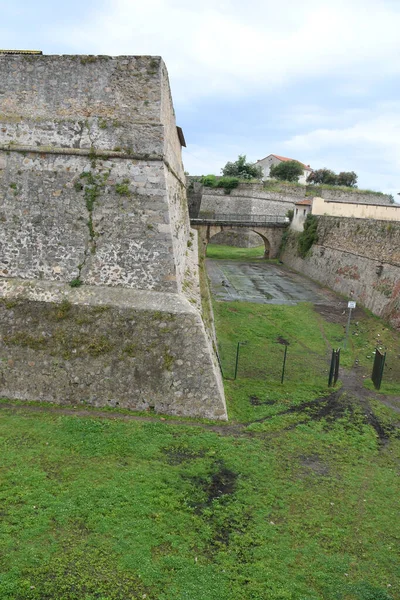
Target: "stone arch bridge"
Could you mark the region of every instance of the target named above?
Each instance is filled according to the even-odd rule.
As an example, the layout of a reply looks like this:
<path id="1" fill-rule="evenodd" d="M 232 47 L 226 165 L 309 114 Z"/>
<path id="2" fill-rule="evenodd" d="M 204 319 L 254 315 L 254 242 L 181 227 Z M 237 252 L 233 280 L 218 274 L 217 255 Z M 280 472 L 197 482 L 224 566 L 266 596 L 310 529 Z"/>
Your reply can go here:
<path id="1" fill-rule="evenodd" d="M 262 238 L 265 247 L 264 258 L 277 258 L 278 255 L 283 233 L 289 225 L 289 220 L 286 216 L 272 215 L 245 215 L 223 214 L 217 214 L 214 216 L 210 216 L 198 218 L 191 218 L 191 227 L 199 231 L 199 245 L 202 250 L 203 255 L 205 255 L 207 245 L 212 237 L 218 233 L 225 230 L 240 229 L 247 229 L 257 234 Z"/>

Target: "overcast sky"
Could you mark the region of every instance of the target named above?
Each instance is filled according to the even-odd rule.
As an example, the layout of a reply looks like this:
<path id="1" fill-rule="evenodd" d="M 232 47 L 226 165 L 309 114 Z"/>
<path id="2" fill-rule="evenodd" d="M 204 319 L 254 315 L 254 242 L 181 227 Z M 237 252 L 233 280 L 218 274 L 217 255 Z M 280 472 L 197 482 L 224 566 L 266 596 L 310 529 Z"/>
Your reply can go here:
<path id="1" fill-rule="evenodd" d="M 315 168 L 327 167 L 336 171 L 353 170 L 359 174 L 359 187 L 392 193 L 399 202 L 400 181 L 400 0 L 263 0 L 84 0 L 55 1 L 45 0 L 20 0 L 14 3 L 0 0 L 0 46 L 9 49 L 40 49 L 46 54 L 142 54 L 161 55 L 167 64 L 178 125 L 183 128 L 187 143 L 183 157 L 186 170 L 193 174 L 218 173 L 227 160 L 235 160 L 240 152 L 253 162 L 272 153 L 294 158 Z"/>

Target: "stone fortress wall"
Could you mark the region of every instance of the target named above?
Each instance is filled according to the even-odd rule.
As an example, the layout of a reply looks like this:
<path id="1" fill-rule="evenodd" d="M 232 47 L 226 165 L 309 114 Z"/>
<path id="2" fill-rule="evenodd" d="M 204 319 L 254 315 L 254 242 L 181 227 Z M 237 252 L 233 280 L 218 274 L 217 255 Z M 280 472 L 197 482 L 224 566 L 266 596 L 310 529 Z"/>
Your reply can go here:
<path id="1" fill-rule="evenodd" d="M 188 176 L 188 196 L 189 212 L 192 217 L 206 217 L 215 214 L 256 215 L 276 215 L 285 216 L 288 210 L 293 209 L 297 198 L 287 193 L 269 193 L 265 191 L 261 183 L 241 183 L 228 194 L 221 188 L 213 188 L 202 186 L 196 179 Z M 239 229 L 221 231 L 212 238 L 211 243 L 241 247 L 252 247 L 263 245 L 263 241 L 259 235 L 249 230 Z"/>
<path id="2" fill-rule="evenodd" d="M 203 187 L 196 177 L 188 177 L 190 215 L 210 217 L 213 213 L 249 215 L 254 214 L 285 215 L 288 209 L 295 209 L 295 203 L 314 196 L 324 196 L 314 198 L 312 212 L 318 214 L 318 242 L 314 244 L 305 259 L 299 256 L 297 250 L 297 233 L 291 228 L 282 258 L 286 265 L 359 302 L 377 315 L 387 320 L 396 328 L 400 328 L 400 239 L 399 206 L 391 204 L 390 197 L 383 194 L 357 191 L 330 190 L 316 186 L 294 186 L 277 182 L 272 190 L 257 183 L 241 183 L 227 195 L 223 189 Z M 224 231 L 210 241 L 232 245 L 232 232 Z M 239 232 L 235 236 L 234 245 L 249 246 L 245 233 Z M 335 213 L 327 217 L 331 210 Z"/>
<path id="3" fill-rule="evenodd" d="M 0 306 L 1 396 L 56 402 L 79 402 L 100 406 L 108 404 L 175 414 L 227 418 L 219 368 L 200 314 L 195 232 L 190 229 L 181 152 L 165 65 L 159 57 L 56 56 L 0 55 Z"/>
<path id="4" fill-rule="evenodd" d="M 357 190 L 349 191 L 322 188 L 318 186 L 308 185 L 295 185 L 277 181 L 269 182 L 265 187 L 262 183 L 242 182 L 228 194 L 221 188 L 206 187 L 201 184 L 199 176 L 187 176 L 189 213 L 191 217 L 196 217 L 210 214 L 214 212 L 220 213 L 285 215 L 288 210 L 294 208 L 295 203 L 307 198 L 320 197 L 327 201 L 346 203 L 353 203 L 383 205 L 391 205 L 389 196 L 379 193 L 368 193 Z"/>
<path id="5" fill-rule="evenodd" d="M 191 216 L 196 217 L 207 216 L 216 213 L 247 215 L 255 214 L 270 215 L 280 215 L 284 216 L 289 209 L 293 209 L 295 203 L 299 198 L 299 192 L 295 193 L 284 190 L 278 192 L 265 189 L 261 183 L 241 183 L 228 194 L 221 188 L 216 188 L 201 186 L 200 190 L 198 182 L 191 182 L 189 177 L 188 195 L 189 211 Z"/>
<path id="6" fill-rule="evenodd" d="M 341 189 L 334 190 L 311 185 L 293 185 L 282 182 L 274 181 L 265 186 L 261 183 L 250 183 L 242 182 L 228 194 L 221 188 L 215 188 L 203 186 L 200 181 L 201 177 L 187 176 L 189 213 L 191 217 L 206 217 L 215 214 L 261 215 L 285 216 L 289 210 L 294 210 L 296 202 L 316 196 L 322 196 L 327 202 L 337 202 L 339 207 L 347 204 L 374 205 L 382 205 L 382 210 L 393 210 L 389 196 L 378 193 L 366 193 L 356 190 L 346 192 Z M 260 245 L 259 235 L 243 230 L 227 231 L 220 233 L 211 242 L 244 247 Z M 347 212 L 344 207 L 343 212 Z"/>

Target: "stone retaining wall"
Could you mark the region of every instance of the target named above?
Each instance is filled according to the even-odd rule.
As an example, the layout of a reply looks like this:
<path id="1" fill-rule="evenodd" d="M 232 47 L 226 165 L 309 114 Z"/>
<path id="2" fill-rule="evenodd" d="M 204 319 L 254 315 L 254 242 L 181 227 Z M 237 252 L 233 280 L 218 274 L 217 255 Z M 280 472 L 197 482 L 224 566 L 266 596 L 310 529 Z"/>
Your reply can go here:
<path id="1" fill-rule="evenodd" d="M 315 186 L 292 185 L 284 182 L 275 182 L 265 185 L 261 183 L 248 183 L 242 182 L 228 194 L 221 188 L 206 187 L 201 184 L 199 177 L 188 176 L 188 199 L 190 216 L 196 217 L 213 211 L 223 213 L 285 215 L 288 209 L 294 209 L 294 204 L 307 198 L 318 196 L 330 201 L 334 201 L 342 203 L 358 203 L 384 205 L 390 205 L 390 199 L 387 195 L 376 193 L 365 193 L 355 190 L 344 191 L 340 189 L 334 190 L 322 188 Z"/>
<path id="2" fill-rule="evenodd" d="M 313 245 L 305 259 L 300 258 L 297 252 L 298 233 L 291 232 L 282 258 L 288 266 L 357 301 L 377 315 L 387 320 L 396 328 L 400 328 L 400 223 L 390 223 L 381 221 L 320 216 L 318 220 L 318 242 Z"/>

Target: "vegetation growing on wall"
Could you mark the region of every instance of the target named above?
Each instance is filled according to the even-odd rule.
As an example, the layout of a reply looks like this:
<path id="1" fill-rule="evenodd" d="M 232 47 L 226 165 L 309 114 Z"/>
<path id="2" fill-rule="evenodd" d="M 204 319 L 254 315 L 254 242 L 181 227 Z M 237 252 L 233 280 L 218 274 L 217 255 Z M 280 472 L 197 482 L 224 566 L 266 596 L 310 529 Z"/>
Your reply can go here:
<path id="1" fill-rule="evenodd" d="M 213 175 L 208 175 L 201 178 L 201 183 L 206 187 L 223 188 L 226 194 L 230 193 L 232 189 L 236 188 L 240 182 L 239 178 L 235 177 L 222 177 L 218 178 L 217 176 Z"/>
<path id="2" fill-rule="evenodd" d="M 290 231 L 288 227 L 287 229 L 285 229 L 282 235 L 281 241 L 278 254 L 279 256 L 280 257 L 281 257 L 285 250 L 287 245 L 288 240 L 290 236 Z"/>
<path id="3" fill-rule="evenodd" d="M 318 223 L 317 217 L 308 213 L 304 225 L 304 231 L 299 235 L 298 240 L 298 251 L 299 255 L 303 258 L 306 256 L 312 245 L 318 241 L 317 227 Z"/>
<path id="4" fill-rule="evenodd" d="M 386 194 L 377 191 L 365 189 L 361 189 L 354 187 L 347 187 L 342 185 L 324 184 L 313 185 L 306 185 L 306 196 L 314 196 L 319 195 L 323 196 L 323 190 L 328 190 L 341 191 L 345 192 L 350 195 L 364 194 L 368 194 L 380 196 L 385 196 Z M 391 202 L 391 196 L 388 194 L 389 202 Z"/>
<path id="5" fill-rule="evenodd" d="M 76 192 L 83 191 L 86 208 L 88 212 L 88 219 L 87 224 L 89 232 L 90 244 L 90 252 L 93 254 L 96 250 L 96 233 L 93 224 L 93 212 L 95 204 L 102 192 L 104 191 L 110 171 L 100 172 L 95 172 L 96 164 L 95 153 L 91 160 L 92 171 L 85 171 L 80 174 L 78 181 L 75 181 L 74 187 Z M 86 260 L 86 252 L 85 258 L 82 264 L 78 265 L 78 276 L 69 282 L 71 287 L 78 287 L 82 285 L 81 274 L 82 269 Z M 122 186 L 125 192 L 125 180 Z"/>

